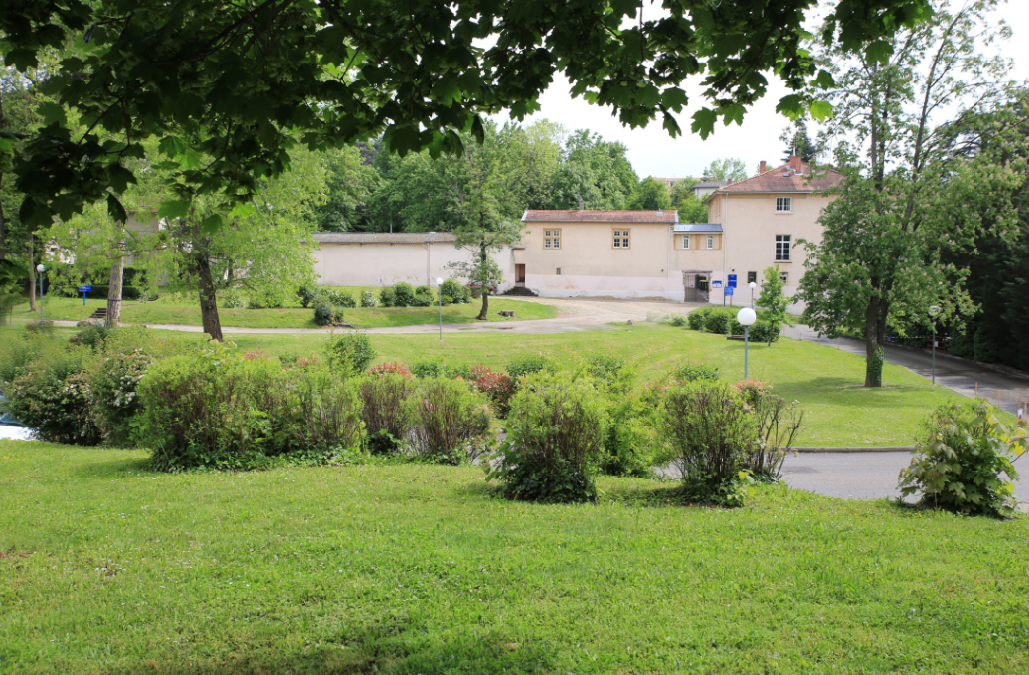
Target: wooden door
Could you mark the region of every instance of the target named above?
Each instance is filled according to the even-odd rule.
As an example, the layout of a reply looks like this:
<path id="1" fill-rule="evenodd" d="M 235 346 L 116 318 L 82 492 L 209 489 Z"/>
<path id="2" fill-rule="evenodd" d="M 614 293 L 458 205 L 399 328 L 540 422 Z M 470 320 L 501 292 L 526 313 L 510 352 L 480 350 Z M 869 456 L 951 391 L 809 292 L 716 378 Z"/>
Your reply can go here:
<path id="1" fill-rule="evenodd" d="M 525 283 L 525 264 L 515 264 L 515 279 L 516 283 Z"/>

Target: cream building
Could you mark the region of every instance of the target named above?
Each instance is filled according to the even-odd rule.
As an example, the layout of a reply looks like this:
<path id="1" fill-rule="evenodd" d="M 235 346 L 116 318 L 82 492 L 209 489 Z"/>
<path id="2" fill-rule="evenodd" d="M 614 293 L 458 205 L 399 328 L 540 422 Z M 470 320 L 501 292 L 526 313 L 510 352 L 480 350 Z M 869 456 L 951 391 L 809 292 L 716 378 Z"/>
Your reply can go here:
<path id="1" fill-rule="evenodd" d="M 339 286 L 387 286 L 402 281 L 417 285 L 436 285 L 436 279 L 454 276 L 454 272 L 446 267 L 452 262 L 469 260 L 471 253 L 455 248 L 455 236 L 450 233 L 316 233 L 312 236 L 320 248 L 312 252 L 320 284 Z M 507 249 L 493 256 L 509 280 L 513 280 L 513 267 L 511 251 Z"/>

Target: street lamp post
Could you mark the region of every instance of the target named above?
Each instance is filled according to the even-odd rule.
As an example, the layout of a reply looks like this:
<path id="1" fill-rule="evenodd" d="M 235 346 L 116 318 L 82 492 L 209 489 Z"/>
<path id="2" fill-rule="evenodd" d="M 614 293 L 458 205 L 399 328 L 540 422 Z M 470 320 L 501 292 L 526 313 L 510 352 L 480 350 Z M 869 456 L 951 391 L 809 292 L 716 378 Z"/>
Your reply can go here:
<path id="1" fill-rule="evenodd" d="M 744 326 L 745 334 L 745 350 L 744 373 L 744 380 L 748 379 L 749 335 L 749 327 L 755 323 L 757 318 L 755 310 L 749 307 L 745 307 L 737 313 L 737 321 Z"/>
<path id="2" fill-rule="evenodd" d="M 753 282 L 749 282 L 749 286 L 751 290 L 751 308 L 756 310 L 756 308 L 754 296 L 755 290 L 757 286 L 756 282 L 751 281 Z"/>
<path id="3" fill-rule="evenodd" d="M 442 324 L 442 288 L 443 278 L 436 278 L 437 283 L 439 296 L 439 329 L 440 341 L 444 340 L 443 339 Z"/>
<path id="4" fill-rule="evenodd" d="M 44 264 L 41 263 L 37 265 L 36 269 L 40 276 L 40 308 L 41 316 L 40 325 L 41 327 L 45 325 L 44 303 L 44 273 L 46 269 Z"/>
<path id="5" fill-rule="evenodd" d="M 939 306 L 933 305 L 930 306 L 928 311 L 931 318 L 932 332 L 932 383 L 935 384 L 935 380 L 936 360 L 935 361 L 936 344 L 935 318 L 941 309 Z"/>

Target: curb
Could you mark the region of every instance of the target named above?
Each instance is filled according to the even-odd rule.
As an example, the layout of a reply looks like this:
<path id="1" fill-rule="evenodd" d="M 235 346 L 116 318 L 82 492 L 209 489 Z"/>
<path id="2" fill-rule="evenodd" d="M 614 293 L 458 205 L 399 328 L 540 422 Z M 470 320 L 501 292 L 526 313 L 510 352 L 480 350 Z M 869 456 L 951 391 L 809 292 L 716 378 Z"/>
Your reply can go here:
<path id="1" fill-rule="evenodd" d="M 884 447 L 799 447 L 793 448 L 793 451 L 800 453 L 875 453 L 898 452 L 912 453 L 916 450 L 915 446 L 888 446 Z"/>

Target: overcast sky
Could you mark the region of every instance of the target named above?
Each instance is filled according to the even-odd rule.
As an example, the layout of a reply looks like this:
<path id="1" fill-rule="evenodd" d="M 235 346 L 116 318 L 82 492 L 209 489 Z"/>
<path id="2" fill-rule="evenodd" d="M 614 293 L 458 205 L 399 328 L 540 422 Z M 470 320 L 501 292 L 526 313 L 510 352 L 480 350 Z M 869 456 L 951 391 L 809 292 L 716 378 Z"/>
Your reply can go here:
<path id="1" fill-rule="evenodd" d="M 744 160 L 749 170 L 753 171 L 761 160 L 772 162 L 781 158 L 782 145 L 778 139 L 788 120 L 775 111 L 778 100 L 788 92 L 774 78 L 765 98 L 748 111 L 742 126 L 732 125 L 726 128 L 719 122 L 714 133 L 706 141 L 689 131 L 692 113 L 704 103 L 699 94 L 700 86 L 686 87 L 692 107 L 677 118 L 684 135 L 673 140 L 661 127 L 658 121 L 645 128 L 632 130 L 622 126 L 610 113 L 609 109 L 593 106 L 570 96 L 567 80 L 560 78 L 541 96 L 542 111 L 526 119 L 526 124 L 545 117 L 571 130 L 586 128 L 599 133 L 607 140 L 619 140 L 628 147 L 628 158 L 639 176 L 677 177 L 690 176 L 700 177 L 704 169 L 716 158 L 734 157 Z M 1015 61 L 1014 79 L 1029 80 L 1029 51 L 1024 46 L 1029 40 L 1029 0 L 1011 0 L 1006 4 L 1002 4 L 996 14 L 1007 22 L 1013 32 L 1013 38 L 1002 45 L 1001 53 Z M 814 131 L 815 127 L 809 123 L 809 130 Z"/>

